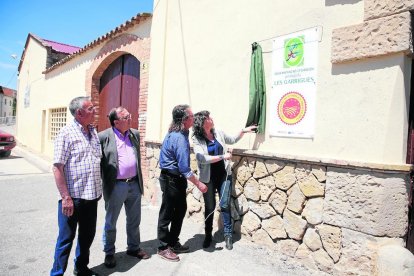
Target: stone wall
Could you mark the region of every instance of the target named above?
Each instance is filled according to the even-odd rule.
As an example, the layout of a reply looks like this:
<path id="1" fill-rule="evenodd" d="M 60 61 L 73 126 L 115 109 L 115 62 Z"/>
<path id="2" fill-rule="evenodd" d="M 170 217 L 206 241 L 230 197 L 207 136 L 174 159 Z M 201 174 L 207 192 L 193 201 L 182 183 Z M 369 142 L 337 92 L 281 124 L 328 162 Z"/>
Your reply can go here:
<path id="1" fill-rule="evenodd" d="M 346 26 L 332 30 L 332 46 L 331 61 L 334 64 L 399 53 L 403 53 L 409 55 L 413 55 L 412 26 L 412 19 L 411 12 L 414 6 L 414 0 L 403 0 L 399 1 L 389 0 L 366 0 L 364 3 L 364 21 L 359 24 Z"/>
<path id="2" fill-rule="evenodd" d="M 379 249 L 385 245 L 405 246 L 404 239 L 407 230 L 408 218 L 408 200 L 407 193 L 408 171 L 385 171 L 347 166 L 334 166 L 330 163 L 319 163 L 270 157 L 245 155 L 241 152 L 233 156 L 233 184 L 231 211 L 235 234 L 246 240 L 274 249 L 290 258 L 294 258 L 308 268 L 338 275 L 371 275 L 376 273 L 376 263 Z M 159 204 L 160 196 L 158 178 L 160 172 L 158 167 L 159 145 L 147 143 L 147 159 L 149 170 L 149 181 L 146 185 L 146 196 L 154 203 Z M 202 195 L 190 182 L 187 197 L 188 215 L 202 225 L 204 209 Z M 220 231 L 222 226 L 219 218 L 220 212 L 216 209 L 214 229 Z M 197 170 L 195 157 L 193 153 L 191 159 L 193 171 Z"/>

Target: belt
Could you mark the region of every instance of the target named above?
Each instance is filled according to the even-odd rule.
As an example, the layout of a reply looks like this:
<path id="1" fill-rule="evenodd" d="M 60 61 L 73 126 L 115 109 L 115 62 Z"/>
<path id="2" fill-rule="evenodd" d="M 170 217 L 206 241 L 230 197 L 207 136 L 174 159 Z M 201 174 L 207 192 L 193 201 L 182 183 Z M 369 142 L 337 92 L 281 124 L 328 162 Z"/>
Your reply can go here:
<path id="1" fill-rule="evenodd" d="M 137 179 L 137 175 L 130 178 L 122 179 L 117 179 L 117 181 L 124 182 L 128 183 L 131 182 L 135 181 Z"/>
<path id="2" fill-rule="evenodd" d="M 161 172 L 161 174 L 163 174 L 167 175 L 171 177 L 178 178 L 183 178 L 183 177 L 180 173 L 179 175 L 171 172 L 172 171 L 170 171 L 166 169 L 162 169 Z"/>

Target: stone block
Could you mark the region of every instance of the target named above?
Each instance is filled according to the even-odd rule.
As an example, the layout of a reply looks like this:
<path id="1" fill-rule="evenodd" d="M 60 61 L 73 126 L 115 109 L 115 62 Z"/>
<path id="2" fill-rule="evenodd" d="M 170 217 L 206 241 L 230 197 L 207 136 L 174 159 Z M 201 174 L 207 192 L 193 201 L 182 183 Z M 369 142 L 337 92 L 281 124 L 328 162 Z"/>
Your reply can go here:
<path id="1" fill-rule="evenodd" d="M 335 263 L 339 260 L 341 253 L 341 239 L 342 237 L 340 228 L 328 225 L 320 225 L 316 226 L 317 233 L 318 233 L 322 242 L 324 248 L 329 255 Z"/>
<path id="2" fill-rule="evenodd" d="M 287 209 L 286 208 L 283 214 L 283 219 L 286 232 L 287 232 L 289 237 L 296 240 L 302 240 L 302 238 L 305 232 L 307 224 L 306 220 L 304 220 L 299 216 L 295 214 Z"/>
<path id="3" fill-rule="evenodd" d="M 257 244 L 269 246 L 271 246 L 274 244 L 272 239 L 269 236 L 267 232 L 262 229 L 258 229 L 257 231 L 253 233 L 252 237 L 252 241 Z"/>
<path id="4" fill-rule="evenodd" d="M 301 191 L 298 185 L 294 185 L 288 199 L 287 208 L 292 211 L 299 214 L 302 212 L 303 208 L 306 198 L 302 192 Z"/>
<path id="5" fill-rule="evenodd" d="M 294 257 L 297 250 L 299 246 L 299 242 L 298 242 L 294 240 L 288 239 L 286 240 L 279 240 L 276 245 L 275 249 L 282 254 L 284 254 L 291 257 Z"/>
<path id="6" fill-rule="evenodd" d="M 242 222 L 242 226 L 249 235 L 252 235 L 255 231 L 261 227 L 261 220 L 254 214 L 255 213 L 249 212 L 243 216 Z"/>
<path id="7" fill-rule="evenodd" d="M 341 257 L 334 267 L 338 271 L 338 275 L 375 275 L 376 267 L 376 262 L 380 246 L 396 244 L 395 245 L 404 246 L 404 241 L 399 238 L 386 238 L 376 237 L 355 231 L 344 228 L 341 229 L 342 235 L 342 242 Z"/>
<path id="8" fill-rule="evenodd" d="M 326 167 L 322 166 L 314 165 L 312 165 L 312 174 L 316 177 L 319 182 L 325 182 L 326 180 Z"/>
<path id="9" fill-rule="evenodd" d="M 272 206 L 276 211 L 278 214 L 282 214 L 286 206 L 287 198 L 287 197 L 286 193 L 281 190 L 276 190 L 271 196 L 269 200 L 269 201 Z"/>
<path id="10" fill-rule="evenodd" d="M 306 219 L 309 224 L 315 225 L 320 224 L 322 221 L 323 207 L 324 200 L 321 196 L 317 198 L 312 198 L 307 201 L 302 213 L 302 216 Z"/>
<path id="11" fill-rule="evenodd" d="M 259 201 L 260 199 L 261 194 L 260 193 L 259 184 L 254 178 L 250 178 L 244 187 L 244 195 L 245 195 L 247 199 L 254 201 Z"/>
<path id="12" fill-rule="evenodd" d="M 286 191 L 294 185 L 296 181 L 295 170 L 295 166 L 292 164 L 288 164 L 281 170 L 273 174 L 275 178 L 277 188 Z"/>
<path id="13" fill-rule="evenodd" d="M 256 161 L 256 165 L 253 173 L 253 177 L 256 178 L 262 178 L 268 175 L 270 175 L 269 174 L 265 165 L 264 161 L 260 159 L 259 159 L 257 160 Z"/>
<path id="14" fill-rule="evenodd" d="M 270 195 L 276 188 L 276 181 L 273 176 L 269 176 L 258 180 L 258 182 L 260 186 L 261 199 L 267 201 Z"/>
<path id="15" fill-rule="evenodd" d="M 270 159 L 265 161 L 265 165 L 269 174 L 272 174 L 282 169 L 285 165 L 285 163 L 284 162 Z"/>
<path id="16" fill-rule="evenodd" d="M 316 230 L 312 228 L 308 228 L 303 238 L 303 242 L 311 251 L 315 251 L 320 249 L 321 247 L 322 249 L 322 244 L 321 239 L 319 235 L 316 231 Z"/>
<path id="17" fill-rule="evenodd" d="M 308 177 L 303 179 L 302 179 L 298 182 L 300 189 L 302 192 L 306 197 L 310 197 L 323 196 L 325 192 L 325 183 L 323 183 L 319 182 L 313 174 Z"/>
<path id="18" fill-rule="evenodd" d="M 276 215 L 276 211 L 267 203 L 261 203 L 249 202 L 249 206 L 250 210 L 260 217 L 262 219 L 267 219 Z"/>
<path id="19" fill-rule="evenodd" d="M 237 181 L 233 182 L 232 189 L 232 196 L 236 198 L 237 197 L 242 194 L 244 190 L 242 185 L 236 180 Z"/>
<path id="20" fill-rule="evenodd" d="M 238 197 L 238 198 L 234 200 L 235 206 L 239 214 L 239 215 L 243 215 L 247 213 L 249 210 L 249 205 L 247 200 L 245 196 L 243 194 Z"/>
<path id="21" fill-rule="evenodd" d="M 311 255 L 317 267 L 322 271 L 327 273 L 331 273 L 334 266 L 334 262 L 333 261 L 329 256 L 323 249 L 320 249 L 316 251 L 311 253 Z"/>
<path id="22" fill-rule="evenodd" d="M 394 14 L 412 10 L 414 9 L 414 0 L 401 0 L 397 1 L 393 0 L 364 0 L 364 21 L 380 17 L 382 17 Z"/>
<path id="23" fill-rule="evenodd" d="M 414 257 L 412 253 L 407 249 L 397 245 L 389 245 L 380 247 L 378 254 L 377 266 L 377 275 L 389 275 L 410 276 L 414 275 Z"/>
<path id="24" fill-rule="evenodd" d="M 339 168 L 328 168 L 327 177 L 323 216 L 323 222 L 334 225 L 351 229 L 376 236 L 401 237 L 405 235 L 407 231 L 408 219 L 408 203 L 407 186 L 408 180 L 407 175 L 398 173 L 388 174 L 373 172 L 354 170 L 350 170 Z"/>
<path id="25" fill-rule="evenodd" d="M 312 270 L 318 270 L 317 266 L 316 266 L 315 262 L 311 256 L 312 251 L 303 243 L 301 244 L 300 244 L 295 253 L 295 259 L 296 257 L 299 261 L 301 263 L 306 267 Z"/>
<path id="26" fill-rule="evenodd" d="M 269 219 L 263 220 L 262 223 L 262 229 L 266 231 L 270 236 L 273 239 L 280 239 L 287 238 L 287 235 L 284 226 L 283 219 L 279 216 L 274 216 Z"/>
<path id="27" fill-rule="evenodd" d="M 332 63 L 338 63 L 398 53 L 413 54 L 411 30 L 411 15 L 409 11 L 401 13 L 367 21 L 360 24 L 334 29 L 332 35 L 332 54 L 331 59 Z"/>

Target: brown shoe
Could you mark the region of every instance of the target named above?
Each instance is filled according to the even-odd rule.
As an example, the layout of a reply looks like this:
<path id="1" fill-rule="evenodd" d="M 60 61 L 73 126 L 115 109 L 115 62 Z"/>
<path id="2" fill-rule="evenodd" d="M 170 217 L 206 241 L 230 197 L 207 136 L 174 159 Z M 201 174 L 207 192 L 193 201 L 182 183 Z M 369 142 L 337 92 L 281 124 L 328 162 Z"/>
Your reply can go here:
<path id="1" fill-rule="evenodd" d="M 146 252 L 141 249 L 137 250 L 127 250 L 126 254 L 130 256 L 137 257 L 139 259 L 149 259 L 150 257 Z"/>
<path id="2" fill-rule="evenodd" d="M 177 262 L 181 259 L 168 247 L 167 249 L 162 250 L 158 250 L 158 255 L 162 258 L 168 261 Z"/>

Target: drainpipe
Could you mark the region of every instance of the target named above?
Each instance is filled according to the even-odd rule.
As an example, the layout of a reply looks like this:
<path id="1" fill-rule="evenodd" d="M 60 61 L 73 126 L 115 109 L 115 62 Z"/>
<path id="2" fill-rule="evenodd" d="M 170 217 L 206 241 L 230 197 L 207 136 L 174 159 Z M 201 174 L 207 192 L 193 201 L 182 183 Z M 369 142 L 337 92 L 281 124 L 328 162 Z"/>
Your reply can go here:
<path id="1" fill-rule="evenodd" d="M 165 77 L 166 57 L 167 37 L 167 31 L 168 23 L 167 25 L 168 19 L 168 12 L 169 0 L 165 0 L 166 4 L 165 16 L 164 29 L 164 35 L 163 56 L 162 72 L 161 89 L 161 103 L 159 133 L 159 140 L 161 140 L 163 136 L 164 131 L 163 128 L 163 123 L 162 125 L 164 110 L 164 95 L 165 85 L 164 87 L 165 81 Z"/>

